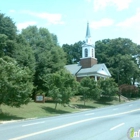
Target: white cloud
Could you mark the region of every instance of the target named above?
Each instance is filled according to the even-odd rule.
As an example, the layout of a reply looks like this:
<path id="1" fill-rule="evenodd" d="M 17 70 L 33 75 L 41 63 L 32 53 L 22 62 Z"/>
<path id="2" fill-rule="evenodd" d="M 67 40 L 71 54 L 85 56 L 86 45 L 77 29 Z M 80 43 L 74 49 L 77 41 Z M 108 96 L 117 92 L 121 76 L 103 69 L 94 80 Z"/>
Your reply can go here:
<path id="1" fill-rule="evenodd" d="M 94 6 L 93 4 L 94 8 L 94 11 L 97 11 L 105 9 L 107 6 L 115 6 L 118 8 L 116 9 L 120 11 L 128 8 L 129 8 L 129 6 L 132 1 L 133 0 L 94 0 Z"/>
<path id="2" fill-rule="evenodd" d="M 11 13 L 15 13 L 16 11 L 12 9 L 8 11 Z"/>
<path id="3" fill-rule="evenodd" d="M 28 11 L 23 11 L 21 12 L 32 16 L 33 16 L 43 19 L 47 20 L 49 23 L 54 24 L 64 24 L 64 22 L 62 20 L 62 15 L 57 13 L 56 14 L 52 14 L 44 12 L 40 13 Z"/>
<path id="4" fill-rule="evenodd" d="M 117 24 L 116 26 L 126 28 L 131 28 L 140 29 L 140 25 L 139 27 L 140 23 L 140 8 L 138 9 L 137 10 L 137 11 L 135 15 L 129 18 L 128 18 L 125 20 Z"/>
<path id="5" fill-rule="evenodd" d="M 93 21 L 90 23 L 90 27 L 94 29 L 99 29 L 97 28 L 105 27 L 113 25 L 114 21 L 114 20 L 107 18 L 103 18 L 105 19 L 101 19 L 100 21 Z"/>
<path id="6" fill-rule="evenodd" d="M 24 29 L 29 26 L 35 25 L 38 24 L 34 21 L 26 21 L 28 22 L 18 23 L 17 22 L 17 26 L 18 30 L 20 30 Z"/>

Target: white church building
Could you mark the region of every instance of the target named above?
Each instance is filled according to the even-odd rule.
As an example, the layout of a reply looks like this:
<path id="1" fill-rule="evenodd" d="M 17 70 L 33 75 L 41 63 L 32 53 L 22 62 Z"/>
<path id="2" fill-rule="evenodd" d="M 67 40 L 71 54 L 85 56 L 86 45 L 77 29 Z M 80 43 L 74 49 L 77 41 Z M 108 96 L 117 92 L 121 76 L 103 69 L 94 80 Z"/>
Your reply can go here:
<path id="1" fill-rule="evenodd" d="M 90 32 L 89 25 L 89 23 L 87 23 L 86 36 L 85 40 L 85 44 L 82 45 L 82 58 L 80 58 L 80 62 L 78 64 L 74 64 L 66 65 L 65 67 L 72 75 L 76 76 L 77 80 L 79 81 L 83 78 L 87 76 L 88 76 L 95 79 L 95 81 L 96 81 L 101 78 L 106 78 L 111 77 L 111 75 L 108 69 L 104 63 L 102 64 L 98 64 L 97 62 L 97 58 L 95 56 L 95 47 L 92 43 Z"/>

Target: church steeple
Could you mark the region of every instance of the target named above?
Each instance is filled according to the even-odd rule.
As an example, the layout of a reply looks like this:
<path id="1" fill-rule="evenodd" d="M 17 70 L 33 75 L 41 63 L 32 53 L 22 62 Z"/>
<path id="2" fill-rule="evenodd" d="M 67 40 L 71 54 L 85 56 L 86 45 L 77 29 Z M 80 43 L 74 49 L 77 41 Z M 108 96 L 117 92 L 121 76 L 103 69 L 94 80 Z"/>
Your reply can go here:
<path id="1" fill-rule="evenodd" d="M 89 24 L 90 23 L 87 23 L 86 36 L 86 41 L 82 46 L 82 58 L 80 59 L 80 63 L 83 69 L 84 68 L 90 68 L 91 67 L 95 64 L 97 64 L 97 59 L 95 57 L 95 48 L 93 44 L 92 44 L 90 31 Z"/>
<path id="2" fill-rule="evenodd" d="M 89 23 L 87 21 L 87 25 L 86 36 L 86 44 L 92 45 L 91 44 L 91 38 L 89 26 Z"/>
<path id="3" fill-rule="evenodd" d="M 86 34 L 86 38 L 87 38 L 91 37 L 90 33 L 89 24 L 90 23 L 87 23 L 87 27 Z"/>

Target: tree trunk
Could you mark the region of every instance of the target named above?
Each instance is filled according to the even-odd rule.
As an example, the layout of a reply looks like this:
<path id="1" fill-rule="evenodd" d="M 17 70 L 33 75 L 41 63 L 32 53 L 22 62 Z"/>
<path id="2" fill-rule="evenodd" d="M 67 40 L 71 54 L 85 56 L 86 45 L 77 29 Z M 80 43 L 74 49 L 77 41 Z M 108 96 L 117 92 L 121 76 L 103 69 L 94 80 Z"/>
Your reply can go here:
<path id="1" fill-rule="evenodd" d="M 119 102 L 121 102 L 121 98 L 120 97 L 121 95 L 119 93 Z"/>
<path id="2" fill-rule="evenodd" d="M 86 102 L 84 98 L 84 108 L 85 106 L 85 102 Z"/>
<path id="3" fill-rule="evenodd" d="M 57 107 L 57 101 L 55 104 L 55 111 Z"/>
<path id="4" fill-rule="evenodd" d="M 86 98 L 84 94 L 84 108 L 85 106 Z"/>
<path id="5" fill-rule="evenodd" d="M 0 104 L 0 114 L 4 113 L 2 112 L 2 108 L 1 105 L 3 104 Z"/>

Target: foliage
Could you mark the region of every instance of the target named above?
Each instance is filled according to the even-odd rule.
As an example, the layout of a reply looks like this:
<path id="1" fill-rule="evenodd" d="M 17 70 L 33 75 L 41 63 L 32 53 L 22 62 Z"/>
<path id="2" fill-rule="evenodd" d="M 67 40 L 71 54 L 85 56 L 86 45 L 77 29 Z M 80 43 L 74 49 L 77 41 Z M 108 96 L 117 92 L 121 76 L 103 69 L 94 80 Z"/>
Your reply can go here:
<path id="1" fill-rule="evenodd" d="M 39 90 L 45 90 L 44 84 L 44 80 L 43 79 L 47 74 L 54 73 L 60 70 L 64 67 L 66 61 L 65 60 L 65 54 L 62 48 L 59 47 L 58 44 L 56 35 L 50 33 L 47 29 L 43 28 L 38 28 L 35 26 L 30 26 L 25 29 L 23 29 L 21 34 L 26 41 L 27 45 L 28 43 L 32 49 L 33 49 L 36 63 L 35 76 L 34 80 L 34 84 L 36 87 L 36 92 Z"/>
<path id="2" fill-rule="evenodd" d="M 25 67 L 26 68 L 19 67 L 15 60 L 7 56 L 3 57 L 5 58 L 0 58 L 0 105 L 3 104 L 10 106 L 20 107 L 22 104 L 26 104 L 30 101 L 30 97 L 33 89 L 33 83 L 32 83 L 30 75 L 31 73 L 29 69 Z"/>
<path id="3" fill-rule="evenodd" d="M 114 39 L 105 39 L 101 41 L 98 41 L 95 43 L 96 55 L 97 58 L 99 63 L 105 63 L 109 69 L 109 70 L 112 75 L 112 76 L 118 84 L 119 85 L 123 84 L 124 83 L 130 84 L 131 82 L 134 84 L 136 79 L 139 78 L 139 71 L 140 73 L 138 66 L 136 62 L 136 60 L 133 56 L 137 55 L 140 51 L 140 47 L 139 49 L 136 44 L 131 41 L 130 39 L 124 38 L 118 38 Z M 133 78 L 133 83 L 132 81 Z"/>
<path id="4" fill-rule="evenodd" d="M 15 46 L 12 54 L 11 57 L 15 59 L 21 67 L 27 67 L 32 71 L 32 75 L 34 75 L 35 71 L 35 67 L 36 63 L 34 53 L 31 47 L 28 45 L 23 37 L 24 36 L 18 35 L 17 34 Z"/>
<path id="5" fill-rule="evenodd" d="M 124 84 L 119 87 L 121 94 L 129 98 L 133 97 L 137 97 L 139 92 L 139 89 L 133 85 Z"/>
<path id="6" fill-rule="evenodd" d="M 17 29 L 15 25 L 15 24 L 10 17 L 3 15 L 5 14 L 0 13 L 0 34 L 6 35 L 8 38 L 8 39 L 12 40 L 16 38 L 16 35 Z"/>
<path id="7" fill-rule="evenodd" d="M 115 84 L 114 79 L 110 78 L 105 78 L 107 79 L 100 79 L 98 82 L 99 86 L 102 91 L 102 96 L 107 96 L 108 97 L 115 96 L 116 95 L 118 91 L 118 87 L 116 83 Z"/>
<path id="8" fill-rule="evenodd" d="M 46 87 L 46 91 L 48 92 L 50 97 L 52 97 L 55 102 L 55 110 L 57 106 L 57 103 L 59 103 L 63 105 L 68 104 L 69 104 L 70 100 L 70 98 L 74 95 L 76 91 L 77 83 L 76 79 L 68 72 L 65 70 L 61 70 L 55 73 L 46 75 L 46 77 L 44 77 L 45 82 L 44 86 Z"/>
<path id="9" fill-rule="evenodd" d="M 81 57 L 82 57 L 82 45 L 85 43 L 80 41 L 73 44 L 74 45 L 63 44 L 62 49 L 63 47 L 64 52 L 66 52 L 67 56 L 66 54 L 67 60 L 67 64 L 71 64 L 79 62 Z"/>
<path id="10" fill-rule="evenodd" d="M 101 91 L 98 86 L 96 81 L 93 81 L 95 80 L 89 77 L 85 77 L 80 81 L 80 85 L 81 85 L 79 89 L 80 93 L 83 95 L 84 105 L 85 105 L 86 100 L 89 99 L 94 99 L 95 100 L 100 98 L 100 95 Z"/>

